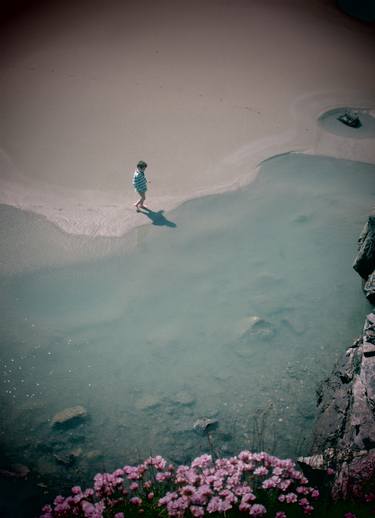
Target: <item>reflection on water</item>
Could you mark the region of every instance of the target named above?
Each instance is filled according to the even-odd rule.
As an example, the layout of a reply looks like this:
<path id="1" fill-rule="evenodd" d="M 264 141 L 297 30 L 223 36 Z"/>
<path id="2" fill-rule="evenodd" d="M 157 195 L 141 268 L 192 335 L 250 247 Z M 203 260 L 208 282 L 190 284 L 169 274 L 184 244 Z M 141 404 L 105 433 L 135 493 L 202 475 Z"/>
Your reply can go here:
<path id="1" fill-rule="evenodd" d="M 215 451 L 227 455 L 246 447 L 265 448 L 283 457 L 307 453 L 315 412 L 315 388 L 359 330 L 368 307 L 361 291 L 359 279 L 351 268 L 357 238 L 373 202 L 375 166 L 320 157 L 289 155 L 266 161 L 256 182 L 241 191 L 190 201 L 166 217 L 160 208 L 149 209 L 150 224 L 132 232 L 138 244 L 132 253 L 115 253 L 110 256 L 60 268 L 44 266 L 40 271 L 1 278 L 1 438 L 6 458 L 2 461 L 26 463 L 41 483 L 65 485 L 86 480 L 97 471 L 140 460 L 152 452 L 161 454 L 178 463 L 208 449 L 207 438 L 194 433 L 193 424 L 199 417 L 213 417 L 220 423 L 211 438 Z M 80 404 L 88 411 L 88 417 L 66 428 L 51 427 L 51 419 L 58 411 Z M 39 219 L 24 219 L 24 233 L 38 232 Z M 47 231 L 43 239 L 47 256 L 50 245 Z M 12 209 L 3 209 L 2 227 Z M 20 253 L 34 253 L 20 246 Z"/>

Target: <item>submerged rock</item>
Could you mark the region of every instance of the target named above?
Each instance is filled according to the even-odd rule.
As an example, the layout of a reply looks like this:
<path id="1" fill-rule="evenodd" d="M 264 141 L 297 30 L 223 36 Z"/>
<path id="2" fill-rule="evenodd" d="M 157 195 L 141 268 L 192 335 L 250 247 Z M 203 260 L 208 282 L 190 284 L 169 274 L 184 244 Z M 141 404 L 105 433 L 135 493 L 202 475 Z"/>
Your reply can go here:
<path id="1" fill-rule="evenodd" d="M 102 451 L 98 450 L 89 450 L 85 456 L 86 459 L 90 461 L 92 460 L 96 460 L 102 457 L 103 457 L 103 455 Z"/>
<path id="2" fill-rule="evenodd" d="M 52 426 L 60 426 L 73 424 L 87 416 L 87 412 L 85 408 L 80 405 L 75 406 L 67 408 L 61 411 L 54 415 L 52 419 Z"/>
<path id="3" fill-rule="evenodd" d="M 190 406 L 194 404 L 195 400 L 194 396 L 190 393 L 186 391 L 181 391 L 176 394 L 172 399 L 173 402 L 179 405 L 184 406 Z"/>
<path id="4" fill-rule="evenodd" d="M 151 410 L 161 405 L 161 400 L 158 396 L 151 394 L 150 395 L 146 395 L 141 398 L 135 402 L 135 405 L 137 409 L 142 410 Z"/>
<path id="5" fill-rule="evenodd" d="M 55 462 L 51 462 L 50 458 L 45 457 L 41 457 L 37 460 L 36 465 L 36 470 L 42 477 L 47 475 L 51 475 L 55 476 L 59 471 L 59 467 L 57 466 Z"/>
<path id="6" fill-rule="evenodd" d="M 76 448 L 72 450 L 65 454 L 54 454 L 53 456 L 58 464 L 61 464 L 69 467 L 76 463 L 76 462 L 82 455 L 82 449 L 80 448 Z"/>
<path id="7" fill-rule="evenodd" d="M 275 330 L 272 324 L 268 321 L 260 317 L 256 316 L 251 316 L 242 322 L 248 324 L 241 334 L 240 339 L 241 342 L 246 342 L 246 341 L 255 337 L 264 340 L 272 338 L 275 334 Z"/>
<path id="8" fill-rule="evenodd" d="M 306 323 L 301 319 L 290 317 L 286 318 L 283 318 L 280 323 L 288 330 L 292 332 L 294 334 L 299 336 L 303 335 L 306 331 L 307 327 L 306 328 Z"/>
<path id="9" fill-rule="evenodd" d="M 211 431 L 217 428 L 218 424 L 218 420 L 209 418 L 199 418 L 193 425 L 193 430 L 197 433 L 201 435 L 204 435 L 210 431 Z"/>
<path id="10" fill-rule="evenodd" d="M 27 478 L 27 477 L 30 473 L 30 469 L 25 465 L 21 464 L 12 464 L 9 469 L 0 469 L 0 477 L 7 478 L 18 478 L 22 479 Z"/>

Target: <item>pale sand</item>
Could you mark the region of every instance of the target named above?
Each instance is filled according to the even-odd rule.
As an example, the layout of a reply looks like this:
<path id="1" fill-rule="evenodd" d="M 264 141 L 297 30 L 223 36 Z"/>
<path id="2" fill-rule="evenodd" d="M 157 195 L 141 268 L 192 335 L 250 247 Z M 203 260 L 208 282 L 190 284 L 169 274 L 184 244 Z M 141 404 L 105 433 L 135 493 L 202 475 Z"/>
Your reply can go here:
<path id="1" fill-rule="evenodd" d="M 0 157 L 1 185 L 0 202 L 41 214 L 69 233 L 93 235 L 120 236 L 134 226 L 150 221 L 134 211 L 133 202 L 137 200 L 130 181 L 136 163 L 140 158 L 150 163 L 146 174 L 151 181 L 147 205 L 154 210 L 168 210 L 193 197 L 240 187 L 255 178 L 260 161 L 276 154 L 291 151 L 307 152 L 375 163 L 375 139 L 350 139 L 328 133 L 316 121 L 328 109 L 347 105 L 375 112 L 375 38 L 370 28 L 340 12 L 330 0 L 294 0 L 276 1 L 254 0 L 206 0 L 69 1 L 33 11 L 1 28 L 0 45 Z"/>

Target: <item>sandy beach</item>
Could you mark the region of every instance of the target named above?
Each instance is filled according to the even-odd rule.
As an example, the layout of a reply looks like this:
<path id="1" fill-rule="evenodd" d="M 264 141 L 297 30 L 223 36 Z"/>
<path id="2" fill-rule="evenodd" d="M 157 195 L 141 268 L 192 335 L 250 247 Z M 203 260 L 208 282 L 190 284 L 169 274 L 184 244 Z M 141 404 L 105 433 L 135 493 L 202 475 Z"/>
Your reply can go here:
<path id="1" fill-rule="evenodd" d="M 135 195 L 131 183 L 132 174 L 139 158 L 149 162 L 147 173 L 150 182 L 148 205 L 154 210 L 169 210 L 194 197 L 237 188 L 250 182 L 256 175 L 260 161 L 276 154 L 297 151 L 375 163 L 374 136 L 358 139 L 331 133 L 317 123 L 324 111 L 347 106 L 357 108 L 372 116 L 375 109 L 374 35 L 371 27 L 347 16 L 328 0 L 266 2 L 257 0 L 125 1 L 82 1 L 78 2 L 58 2 L 35 5 L 2 23 L 0 41 L 0 166 L 1 182 L 0 203 L 24 209 L 46 217 L 66 232 L 91 236 L 121 236 L 135 226 L 150 222 L 134 210 Z"/>

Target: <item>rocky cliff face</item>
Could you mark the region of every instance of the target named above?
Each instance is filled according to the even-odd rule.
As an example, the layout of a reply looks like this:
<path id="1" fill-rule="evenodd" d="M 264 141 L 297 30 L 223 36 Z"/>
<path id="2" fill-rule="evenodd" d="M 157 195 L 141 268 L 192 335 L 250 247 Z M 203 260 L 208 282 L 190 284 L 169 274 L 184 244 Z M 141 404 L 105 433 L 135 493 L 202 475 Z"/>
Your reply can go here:
<path id="1" fill-rule="evenodd" d="M 366 297 L 373 304 L 375 304 L 375 214 L 371 214 L 365 226 L 358 239 L 358 253 L 353 265 L 353 267 L 363 279 L 363 286 Z"/>
<path id="2" fill-rule="evenodd" d="M 298 459 L 306 471 L 317 470 L 325 473 L 332 470 L 334 477 L 331 484 L 331 493 L 334 499 L 359 498 L 375 498 L 375 313 L 370 313 L 366 317 L 362 334 L 347 350 L 329 377 L 322 384 L 318 394 L 319 415 L 316 422 L 311 457 Z M 365 293 L 370 302 L 375 303 L 375 215 L 371 215 L 359 239 L 359 251 L 353 267 L 363 277 Z"/>
<path id="3" fill-rule="evenodd" d="M 314 436 L 313 454 L 319 452 L 326 448 L 334 448 L 340 450 L 350 450 L 354 452 L 375 449 L 375 313 L 370 313 L 366 319 L 362 336 L 354 342 L 352 346 L 348 348 L 345 354 L 328 379 L 324 381 L 318 394 L 318 403 L 320 414 L 317 420 Z"/>

